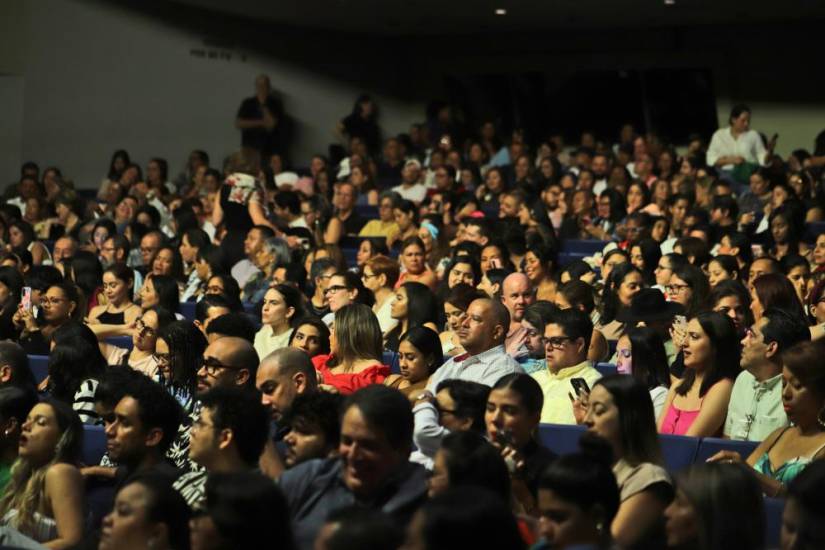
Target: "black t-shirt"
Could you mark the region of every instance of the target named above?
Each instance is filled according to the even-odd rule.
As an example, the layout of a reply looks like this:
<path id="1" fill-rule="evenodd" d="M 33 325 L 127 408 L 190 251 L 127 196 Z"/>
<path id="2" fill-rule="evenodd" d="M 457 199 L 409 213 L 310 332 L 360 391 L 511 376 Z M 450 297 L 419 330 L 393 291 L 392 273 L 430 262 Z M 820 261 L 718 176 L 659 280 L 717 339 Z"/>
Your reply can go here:
<path id="1" fill-rule="evenodd" d="M 400 185 L 402 181 L 402 176 L 403 162 L 400 162 L 393 166 L 386 162 L 382 162 L 378 166 L 376 179 L 380 188 L 385 189 Z"/>
<path id="2" fill-rule="evenodd" d="M 248 209 L 248 205 L 230 201 L 228 199 L 231 188 L 226 185 L 222 185 L 220 191 L 220 203 L 223 210 L 223 223 L 228 231 L 236 231 L 241 232 L 245 235 L 254 225 Z"/>
<path id="3" fill-rule="evenodd" d="M 345 220 L 341 220 L 343 224 L 344 228 L 344 234 L 349 235 L 358 235 L 359 232 L 365 224 L 366 222 L 356 211 L 352 211 L 349 217 Z"/>
<path id="4" fill-rule="evenodd" d="M 251 148 L 266 154 L 281 151 L 280 130 L 283 116 L 281 103 L 270 95 L 263 106 L 259 101 L 257 97 L 253 96 L 243 100 L 237 112 L 237 118 L 256 120 L 262 120 L 264 116 L 264 105 L 276 120 L 275 127 L 271 130 L 264 128 L 258 128 L 242 129 L 241 134 L 241 146 Z"/>

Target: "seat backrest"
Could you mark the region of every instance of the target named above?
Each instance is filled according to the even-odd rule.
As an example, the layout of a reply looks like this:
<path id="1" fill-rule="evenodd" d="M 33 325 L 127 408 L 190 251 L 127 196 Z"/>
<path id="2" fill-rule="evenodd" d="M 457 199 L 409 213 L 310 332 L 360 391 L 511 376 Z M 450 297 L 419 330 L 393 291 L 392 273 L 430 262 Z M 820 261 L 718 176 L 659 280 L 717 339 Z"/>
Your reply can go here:
<path id="1" fill-rule="evenodd" d="M 578 441 L 585 430 L 585 426 L 575 425 L 549 424 L 540 424 L 539 429 L 539 436 L 540 442 L 543 446 L 560 455 L 573 453 L 579 450 Z"/>
<path id="2" fill-rule="evenodd" d="M 603 376 L 607 376 L 612 375 L 617 373 L 617 365 L 605 362 L 596 363 L 594 368 Z"/>
<path id="3" fill-rule="evenodd" d="M 90 466 L 94 465 L 98 465 L 106 450 L 107 444 L 106 438 L 103 426 L 91 425 L 84 425 L 84 435 L 82 451 L 82 458 L 83 464 Z"/>
<path id="4" fill-rule="evenodd" d="M 398 354 L 392 351 L 384 350 L 382 354 L 382 363 L 390 367 L 392 374 L 400 374 L 400 369 L 398 357 Z"/>
<path id="5" fill-rule="evenodd" d="M 700 442 L 696 457 L 694 461 L 697 463 L 705 462 L 706 460 L 720 451 L 736 451 L 742 456 L 743 460 L 749 456 L 758 445 L 758 442 L 732 440 L 717 438 L 703 438 Z"/>
<path id="6" fill-rule="evenodd" d="M 667 469 L 672 472 L 678 471 L 688 467 L 693 463 L 698 450 L 700 439 L 694 437 L 666 434 L 660 434 L 659 439 L 663 455 Z"/>
<path id="7" fill-rule="evenodd" d="M 195 313 L 197 302 L 191 301 L 193 302 L 182 302 L 180 305 L 180 312 L 187 320 L 191 321 L 195 321 Z"/>
<path id="8" fill-rule="evenodd" d="M 113 345 L 120 348 L 131 350 L 133 346 L 133 341 L 131 336 L 114 336 L 105 338 L 105 342 Z"/>
<path id="9" fill-rule="evenodd" d="M 48 366 L 49 356 L 39 355 L 28 355 L 28 361 L 29 367 L 37 384 L 40 384 L 48 375 Z"/>
<path id="10" fill-rule="evenodd" d="M 766 548 L 778 548 L 779 546 L 783 512 L 785 504 L 785 500 L 780 498 L 769 498 L 767 497 L 763 499 L 765 514 L 765 526 L 766 528 L 765 537 Z"/>

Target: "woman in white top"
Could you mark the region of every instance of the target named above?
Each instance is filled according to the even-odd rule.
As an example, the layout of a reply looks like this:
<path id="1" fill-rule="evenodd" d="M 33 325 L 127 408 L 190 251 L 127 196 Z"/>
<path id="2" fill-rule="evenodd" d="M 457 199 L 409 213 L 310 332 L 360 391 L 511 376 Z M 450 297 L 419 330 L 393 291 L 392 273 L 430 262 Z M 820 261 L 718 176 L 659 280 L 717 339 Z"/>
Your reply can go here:
<path id="1" fill-rule="evenodd" d="M 254 347 L 261 360 L 275 350 L 288 346 L 295 322 L 303 316 L 303 309 L 301 295 L 297 289 L 289 285 L 279 284 L 269 288 L 264 297 L 261 316 L 262 326 L 255 336 Z"/>
<path id="2" fill-rule="evenodd" d="M 772 153 L 776 143 L 776 136 L 769 142 L 766 148 L 759 133 L 750 129 L 750 122 L 751 112 L 749 107 L 743 104 L 738 104 L 733 107 L 729 118 L 730 126 L 718 129 L 713 135 L 707 151 L 706 160 L 708 166 L 712 166 L 727 170 L 731 170 L 744 163 L 765 166 Z"/>
<path id="3" fill-rule="evenodd" d="M 653 329 L 646 327 L 636 327 L 629 330 L 618 339 L 616 351 L 618 373 L 631 375 L 648 388 L 654 409 L 655 418 L 659 417 L 663 409 L 670 383 L 670 379 L 667 358 L 662 338 Z"/>
<path id="4" fill-rule="evenodd" d="M 381 331 L 384 337 L 397 326 L 398 320 L 391 316 L 391 309 L 394 296 L 393 288 L 400 274 L 399 266 L 397 262 L 383 255 L 377 255 L 367 260 L 363 267 L 362 280 L 364 287 L 373 292 L 375 303 L 372 308 L 378 320 Z"/>
<path id="5" fill-rule="evenodd" d="M 32 547 L 29 538 L 52 549 L 70 548 L 79 543 L 83 535 L 84 517 L 84 482 L 77 465 L 81 454 L 83 430 L 79 417 L 69 405 L 56 401 L 48 400 L 33 406 L 22 426 L 18 457 L 11 468 L 11 477 L 4 493 L 0 499 L 0 524 L 16 530 L 12 537 L 3 539 L 13 546 Z"/>

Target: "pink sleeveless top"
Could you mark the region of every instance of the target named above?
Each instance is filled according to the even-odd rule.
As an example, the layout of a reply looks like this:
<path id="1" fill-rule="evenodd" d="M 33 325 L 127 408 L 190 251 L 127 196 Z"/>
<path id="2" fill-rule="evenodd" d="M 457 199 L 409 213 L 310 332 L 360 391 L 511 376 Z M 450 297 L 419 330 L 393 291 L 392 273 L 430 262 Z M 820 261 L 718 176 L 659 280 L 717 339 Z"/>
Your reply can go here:
<path id="1" fill-rule="evenodd" d="M 700 413 L 701 407 L 700 403 L 700 409 L 687 411 L 677 408 L 672 401 L 666 412 L 664 420 L 661 427 L 660 433 L 664 434 L 685 435 L 688 430 Z"/>

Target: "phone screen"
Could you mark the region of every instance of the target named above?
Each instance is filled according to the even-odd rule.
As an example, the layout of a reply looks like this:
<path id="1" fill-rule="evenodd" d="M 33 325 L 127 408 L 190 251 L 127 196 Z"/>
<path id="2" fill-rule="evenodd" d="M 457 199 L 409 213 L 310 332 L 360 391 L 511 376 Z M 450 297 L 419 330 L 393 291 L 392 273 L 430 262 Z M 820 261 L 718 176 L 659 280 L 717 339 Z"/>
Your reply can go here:
<path id="1" fill-rule="evenodd" d="M 25 287 L 22 289 L 21 300 L 21 304 L 24 310 L 30 311 L 32 307 L 31 296 L 32 291 L 31 287 Z"/>

